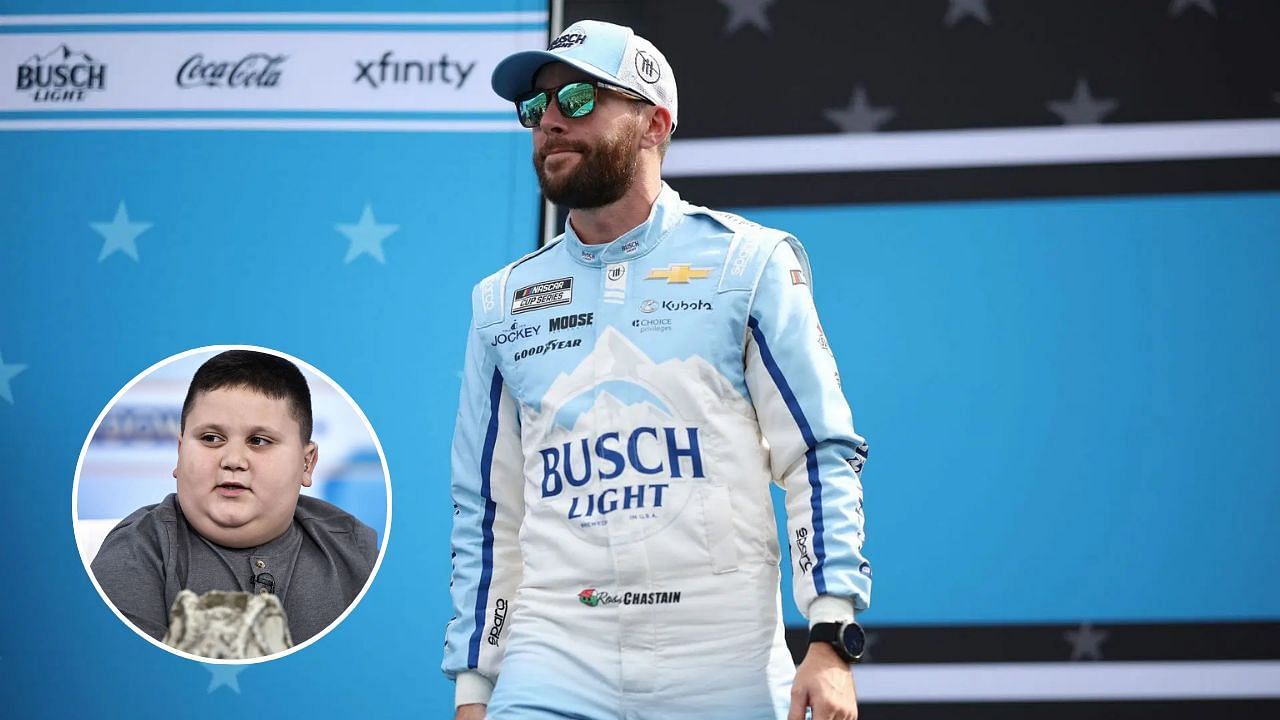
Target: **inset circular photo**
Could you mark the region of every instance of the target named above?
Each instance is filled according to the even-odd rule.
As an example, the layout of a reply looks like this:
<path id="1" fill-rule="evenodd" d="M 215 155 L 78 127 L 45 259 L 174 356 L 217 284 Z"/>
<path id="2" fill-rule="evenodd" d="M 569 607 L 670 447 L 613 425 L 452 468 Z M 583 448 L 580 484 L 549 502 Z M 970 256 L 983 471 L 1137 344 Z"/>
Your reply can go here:
<path id="1" fill-rule="evenodd" d="M 84 442 L 73 485 L 72 514 L 77 547 L 91 581 L 112 611 L 143 638 L 177 655 L 206 662 L 251 663 L 288 655 L 320 639 L 353 610 L 372 582 L 384 554 L 391 521 L 391 487 L 385 457 L 374 430 L 352 398 L 326 375 L 299 359 L 259 346 L 219 346 L 194 349 L 162 360 L 133 378 L 102 410 Z"/>

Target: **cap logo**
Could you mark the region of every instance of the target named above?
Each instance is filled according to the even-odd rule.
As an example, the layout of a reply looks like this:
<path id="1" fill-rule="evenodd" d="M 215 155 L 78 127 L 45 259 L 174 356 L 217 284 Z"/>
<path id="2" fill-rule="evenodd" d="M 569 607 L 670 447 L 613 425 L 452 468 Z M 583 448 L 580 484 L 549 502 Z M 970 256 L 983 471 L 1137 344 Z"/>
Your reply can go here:
<path id="1" fill-rule="evenodd" d="M 636 52 L 635 61 L 636 71 L 641 79 L 650 84 L 656 83 L 660 78 L 660 68 L 658 63 L 651 55 L 641 50 Z"/>
<path id="2" fill-rule="evenodd" d="M 570 33 L 563 34 L 554 39 L 547 50 L 556 50 L 569 48 L 581 44 L 585 41 L 587 36 L 581 33 Z"/>

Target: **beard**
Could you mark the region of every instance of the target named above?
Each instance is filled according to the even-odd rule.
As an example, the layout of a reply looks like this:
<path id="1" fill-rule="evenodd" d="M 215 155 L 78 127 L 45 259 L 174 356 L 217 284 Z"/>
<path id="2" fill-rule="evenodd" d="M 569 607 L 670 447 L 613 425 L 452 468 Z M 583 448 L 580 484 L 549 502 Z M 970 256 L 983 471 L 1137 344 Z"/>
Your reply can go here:
<path id="1" fill-rule="evenodd" d="M 636 142 L 641 129 L 637 126 L 633 132 L 623 131 L 612 137 L 606 137 L 593 146 L 582 142 L 550 142 L 534 155 L 534 164 L 542 193 L 552 203 L 572 209 L 591 209 L 608 205 L 620 199 L 633 184 L 637 173 L 639 152 Z M 545 171 L 546 156 L 558 150 L 571 150 L 580 153 L 578 167 L 553 180 Z"/>

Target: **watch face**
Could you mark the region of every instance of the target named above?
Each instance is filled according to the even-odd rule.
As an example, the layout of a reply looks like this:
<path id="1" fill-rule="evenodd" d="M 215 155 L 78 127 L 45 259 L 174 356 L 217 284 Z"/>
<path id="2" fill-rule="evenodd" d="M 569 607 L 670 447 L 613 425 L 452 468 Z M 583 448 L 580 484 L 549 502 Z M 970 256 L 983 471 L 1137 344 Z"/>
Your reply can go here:
<path id="1" fill-rule="evenodd" d="M 840 639 L 846 650 L 851 656 L 856 657 L 860 656 L 864 648 L 865 642 L 865 635 L 863 629 L 857 623 L 850 623 L 844 627 Z"/>

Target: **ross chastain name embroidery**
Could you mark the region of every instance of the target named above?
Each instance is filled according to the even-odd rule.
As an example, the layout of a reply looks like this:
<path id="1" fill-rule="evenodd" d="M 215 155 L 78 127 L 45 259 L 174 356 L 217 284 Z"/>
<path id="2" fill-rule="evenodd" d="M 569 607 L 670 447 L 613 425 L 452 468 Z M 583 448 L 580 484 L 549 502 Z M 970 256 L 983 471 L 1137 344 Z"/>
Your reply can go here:
<path id="1" fill-rule="evenodd" d="M 629 591 L 618 593 L 592 588 L 586 588 L 578 594 L 578 598 L 581 603 L 590 607 L 614 605 L 640 605 L 673 604 L 680 602 L 682 591 L 667 591 L 635 592 Z"/>

